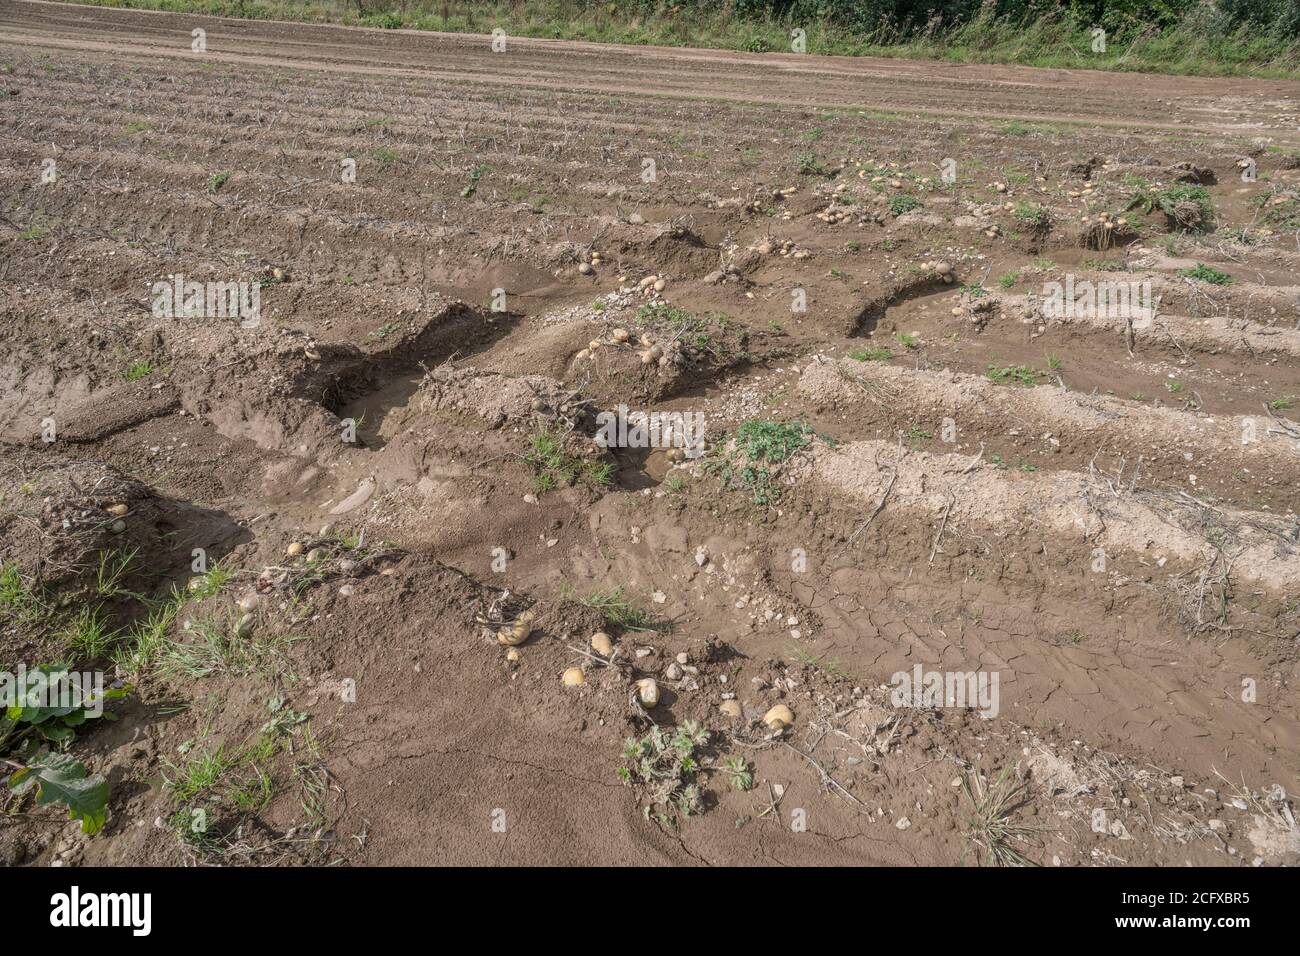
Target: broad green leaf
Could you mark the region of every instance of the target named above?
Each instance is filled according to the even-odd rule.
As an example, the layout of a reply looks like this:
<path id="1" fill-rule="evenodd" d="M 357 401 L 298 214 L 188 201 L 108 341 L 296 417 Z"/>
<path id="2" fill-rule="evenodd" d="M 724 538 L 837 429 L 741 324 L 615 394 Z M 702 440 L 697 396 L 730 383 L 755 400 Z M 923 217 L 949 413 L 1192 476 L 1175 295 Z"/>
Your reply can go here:
<path id="1" fill-rule="evenodd" d="M 100 775 L 88 775 L 85 766 L 67 754 L 47 751 L 37 755 L 28 766 L 15 772 L 10 779 L 11 789 L 20 796 L 37 786 L 36 805 L 60 803 L 68 807 L 70 819 L 81 821 L 82 831 L 89 835 L 98 832 L 106 822 L 109 791 L 107 781 Z"/>

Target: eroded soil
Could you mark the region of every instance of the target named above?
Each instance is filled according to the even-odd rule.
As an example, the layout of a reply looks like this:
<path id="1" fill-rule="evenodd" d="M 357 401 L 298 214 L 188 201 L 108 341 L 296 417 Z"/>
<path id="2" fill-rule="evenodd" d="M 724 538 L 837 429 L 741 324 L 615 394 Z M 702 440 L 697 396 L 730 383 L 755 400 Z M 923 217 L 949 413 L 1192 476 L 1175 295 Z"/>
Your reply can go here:
<path id="1" fill-rule="evenodd" d="M 1300 638 L 1300 149 L 1298 84 L 516 41 L 494 54 L 487 38 L 286 25 L 1 0 L 0 5 L 0 440 L 0 560 L 19 572 L 0 609 L 0 664 L 71 662 L 132 684 L 117 721 L 83 729 L 71 751 L 112 785 L 108 826 L 87 839 L 59 811 L 8 798 L 0 825 L 0 861 L 12 863 L 994 863 L 980 824 L 989 791 L 1007 793 L 1008 847 L 1037 865 L 1272 865 L 1300 860 L 1290 793 L 1298 787 L 1297 642 Z M 648 788 L 619 778 L 625 739 L 700 722 L 699 814 L 644 813 Z M 597 445 L 597 414 L 619 407 L 703 415 L 706 455 Z M 1149 282 L 1160 303 L 1155 322 L 1042 315 L 1045 286 L 1073 280 Z M 261 322 L 157 316 L 153 286 L 179 275 L 197 282 L 260 282 Z M 998 711 L 896 706 L 891 677 L 922 670 L 998 674 Z M 1179 184 L 1203 187 L 1214 215 L 1193 227 L 1131 198 Z M 753 421 L 782 424 L 801 444 L 781 462 L 746 460 L 736 437 Z M 100 646 L 69 639 L 69 620 L 91 607 L 111 634 Z M 533 634 L 516 649 L 498 643 L 497 628 L 531 610 Z M 539 436 L 555 439 L 559 469 L 538 463 Z M 127 560 L 120 581 L 104 586 L 103 556 Z M 775 733 L 762 718 L 781 703 L 795 719 Z M 661 698 L 643 706 L 633 683 L 650 676 Z M 588 639 L 603 628 L 614 653 L 595 656 Z M 218 573 L 195 574 L 195 548 Z"/>

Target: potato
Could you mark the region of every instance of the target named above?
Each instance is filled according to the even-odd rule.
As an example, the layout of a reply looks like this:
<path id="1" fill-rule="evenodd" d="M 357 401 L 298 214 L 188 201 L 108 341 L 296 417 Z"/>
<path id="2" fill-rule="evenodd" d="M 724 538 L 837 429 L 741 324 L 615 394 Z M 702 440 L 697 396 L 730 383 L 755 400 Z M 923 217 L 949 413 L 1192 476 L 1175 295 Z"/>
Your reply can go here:
<path id="1" fill-rule="evenodd" d="M 790 708 L 783 704 L 777 704 L 768 710 L 762 719 L 771 730 L 778 731 L 793 724 L 795 717 Z"/>

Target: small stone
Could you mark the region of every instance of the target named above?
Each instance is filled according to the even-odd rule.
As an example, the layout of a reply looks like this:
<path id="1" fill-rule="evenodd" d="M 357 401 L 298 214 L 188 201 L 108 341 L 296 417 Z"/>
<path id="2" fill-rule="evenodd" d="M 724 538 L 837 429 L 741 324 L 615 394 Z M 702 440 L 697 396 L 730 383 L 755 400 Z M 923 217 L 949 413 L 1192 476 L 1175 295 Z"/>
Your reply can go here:
<path id="1" fill-rule="evenodd" d="M 911 821 L 905 816 L 897 821 L 895 825 L 898 830 L 907 830 L 912 826 Z"/>
<path id="2" fill-rule="evenodd" d="M 681 679 L 683 673 L 681 667 L 673 661 L 666 667 L 664 674 L 665 678 L 670 681 L 676 681 Z"/>
<path id="3" fill-rule="evenodd" d="M 740 703 L 736 700 L 732 699 L 730 700 L 724 700 L 719 706 L 719 710 L 723 715 L 733 718 L 738 718 L 742 716 L 742 709 Z"/>
<path id="4" fill-rule="evenodd" d="M 355 587 L 350 584 L 345 584 L 339 588 L 338 593 L 340 597 L 351 597 L 355 592 Z"/>

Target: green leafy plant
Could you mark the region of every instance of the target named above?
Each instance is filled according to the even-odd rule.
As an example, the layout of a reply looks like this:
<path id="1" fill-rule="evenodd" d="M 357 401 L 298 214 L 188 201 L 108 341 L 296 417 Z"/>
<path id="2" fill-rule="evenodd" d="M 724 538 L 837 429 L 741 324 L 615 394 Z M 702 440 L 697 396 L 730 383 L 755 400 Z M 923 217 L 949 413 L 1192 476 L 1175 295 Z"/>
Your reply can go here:
<path id="1" fill-rule="evenodd" d="M 468 183 L 461 191 L 460 195 L 464 198 L 471 198 L 476 192 L 478 184 L 482 177 L 484 171 L 483 167 L 476 166 L 470 170 L 468 177 Z"/>
<path id="2" fill-rule="evenodd" d="M 722 770 L 728 777 L 732 785 L 736 790 L 745 791 L 752 789 L 754 782 L 752 769 L 743 757 L 733 757 L 725 760 L 722 765 Z"/>
<path id="3" fill-rule="evenodd" d="M 1037 385 L 1037 374 L 1034 370 L 1024 366 L 1010 366 L 1000 367 L 989 365 L 986 371 L 986 375 L 989 380 L 998 385 L 1017 385 L 1025 387 Z"/>
<path id="4" fill-rule="evenodd" d="M 1144 184 L 1139 186 L 1130 199 L 1125 211 L 1138 210 L 1146 214 L 1159 210 L 1165 215 L 1171 226 L 1186 230 L 1207 228 L 1214 220 L 1214 211 L 1210 194 L 1203 186 L 1188 184 L 1180 184 L 1157 190 Z"/>
<path id="5" fill-rule="evenodd" d="M 614 468 L 613 463 L 580 457 L 567 452 L 559 438 L 544 429 L 530 439 L 530 448 L 524 459 L 533 471 L 534 489 L 540 494 L 553 490 L 563 484 L 572 485 L 581 480 L 594 487 L 601 488 L 609 486 L 613 480 Z"/>
<path id="6" fill-rule="evenodd" d="M 815 152 L 805 151 L 797 156 L 797 168 L 800 175 L 815 176 L 829 178 L 835 175 L 836 171 L 832 168 L 822 163 Z"/>
<path id="7" fill-rule="evenodd" d="M 1198 263 L 1193 267 L 1180 270 L 1180 275 L 1215 285 L 1230 285 L 1234 280 L 1232 276 L 1202 263 Z"/>
<path id="8" fill-rule="evenodd" d="M 740 450 L 750 462 L 765 462 L 775 465 L 784 464 L 796 452 L 810 444 L 812 429 L 804 423 L 782 423 L 752 419 L 741 424 L 737 431 L 737 442 Z"/>
<path id="9" fill-rule="evenodd" d="M 34 793 L 36 805 L 61 804 L 67 807 L 69 820 L 79 820 L 83 834 L 92 835 L 101 830 L 107 819 L 109 792 L 108 782 L 102 776 L 88 773 L 86 767 L 70 755 L 42 749 L 10 775 L 9 787 L 16 796 L 21 797 Z"/>
<path id="10" fill-rule="evenodd" d="M 1014 204 L 1014 218 L 1023 225 L 1039 231 L 1044 230 L 1050 225 L 1050 213 L 1045 207 L 1021 201 Z"/>
<path id="11" fill-rule="evenodd" d="M 146 377 L 155 371 L 154 365 L 149 360 L 139 360 L 131 363 L 124 374 L 127 381 L 138 381 Z"/>
<path id="12" fill-rule="evenodd" d="M 102 708 L 105 701 L 125 697 L 131 687 L 108 688 L 97 694 L 95 688 L 83 686 L 84 681 L 75 678 L 70 669 L 63 665 L 43 665 L 5 678 L 10 685 L 4 699 L 15 701 L 0 716 L 0 751 L 7 747 L 22 747 L 30 740 L 36 739 L 62 746 L 72 742 L 76 729 L 88 720 L 100 718 L 114 719 Z"/>
<path id="13" fill-rule="evenodd" d="M 208 183 L 208 193 L 215 194 L 231 179 L 231 173 L 227 172 L 219 172 L 211 176 Z"/>
<path id="14" fill-rule="evenodd" d="M 98 691 L 73 678 L 67 668 L 60 665 L 44 665 L 6 678 L 10 684 L 6 698 L 15 702 L 0 715 L 0 753 L 9 753 L 0 762 L 12 769 L 7 785 L 18 798 L 34 795 L 37 806 L 61 802 L 69 810 L 69 819 L 80 820 L 83 832 L 91 834 L 99 831 L 106 821 L 109 786 L 102 776 L 89 774 L 84 765 L 63 751 L 73 740 L 77 728 L 88 720 L 113 717 L 102 709 L 105 700 L 122 698 L 130 692 L 130 685 Z"/>
<path id="15" fill-rule="evenodd" d="M 1289 232 L 1300 230 L 1300 197 L 1293 193 L 1272 195 L 1265 192 L 1254 200 L 1260 207 L 1262 221 L 1268 225 Z"/>
<path id="16" fill-rule="evenodd" d="M 805 422 L 785 423 L 751 418 L 740 425 L 731 448 L 726 448 L 705 465 L 706 470 L 721 477 L 725 487 L 740 486 L 749 491 L 756 504 L 767 505 L 778 499 L 781 493 L 775 482 L 779 470 L 794 454 L 811 443 L 813 431 Z"/>
<path id="17" fill-rule="evenodd" d="M 703 810 L 702 792 L 696 777 L 699 769 L 698 753 L 708 742 L 710 734 L 695 721 L 685 720 L 671 732 L 655 724 L 644 737 L 626 739 L 622 755 L 628 766 L 619 768 L 618 775 L 624 782 L 639 789 L 642 794 L 644 815 L 648 819 L 653 815 L 662 825 L 676 830 L 680 817 L 688 817 Z"/>
<path id="18" fill-rule="evenodd" d="M 914 196 L 903 193 L 891 197 L 889 204 L 889 210 L 891 214 L 897 217 L 923 206 L 922 202 Z"/>

